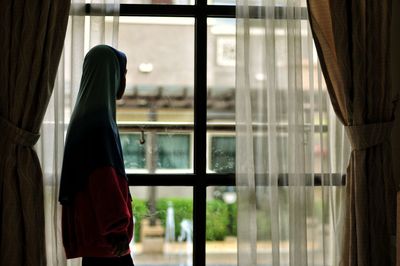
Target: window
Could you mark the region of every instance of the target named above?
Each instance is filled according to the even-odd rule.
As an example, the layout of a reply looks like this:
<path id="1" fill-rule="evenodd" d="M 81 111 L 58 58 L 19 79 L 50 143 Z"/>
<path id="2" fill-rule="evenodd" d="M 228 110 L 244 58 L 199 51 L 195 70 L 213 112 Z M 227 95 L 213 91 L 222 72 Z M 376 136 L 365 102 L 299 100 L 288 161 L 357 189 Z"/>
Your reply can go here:
<path id="1" fill-rule="evenodd" d="M 120 129 L 124 158 L 132 193 L 136 223 L 134 251 L 137 265 L 236 265 L 236 221 L 235 162 L 235 30 L 235 1 L 227 0 L 121 0 L 119 24 L 119 48 L 127 54 L 128 60 L 127 89 L 123 99 L 118 102 L 117 120 Z M 317 171 L 324 161 L 324 151 L 322 146 L 314 151 L 321 154 L 315 163 Z M 286 129 L 281 127 L 279 146 L 288 146 Z M 262 84 L 264 78 L 261 74 L 255 76 L 251 83 L 256 86 Z M 280 177 L 280 184 L 288 184 L 283 172 Z M 315 138 L 322 137 L 316 132 L 328 130 L 323 127 L 315 131 Z M 282 113 L 282 123 L 288 119 L 287 114 Z M 283 93 L 275 97 L 282 99 L 287 96 Z M 278 86 L 284 86 L 283 81 L 277 79 Z M 93 8 L 88 4 L 86 10 L 90 13 Z M 286 36 L 276 32 L 278 39 Z M 282 69 L 287 68 L 282 57 Z M 259 12 L 256 7 L 252 11 Z M 322 119 L 310 117 L 306 119 Z"/>
<path id="2" fill-rule="evenodd" d="M 217 173 L 235 173 L 235 137 L 224 134 L 225 135 L 217 135 L 213 136 L 209 142 L 211 146 L 211 160 L 210 165 L 211 169 L 210 170 Z"/>
<path id="3" fill-rule="evenodd" d="M 146 169 L 146 159 L 145 155 L 146 151 L 144 147 L 140 143 L 141 134 L 127 133 L 121 133 L 120 136 L 121 143 L 124 154 L 124 163 L 127 170 L 138 169 Z"/>
<path id="4" fill-rule="evenodd" d="M 191 146 L 190 148 L 191 139 L 189 134 L 175 134 L 171 135 L 167 134 L 159 134 L 157 137 L 157 169 L 189 169 L 191 165 Z"/>
<path id="5" fill-rule="evenodd" d="M 235 182 L 234 178 L 235 142 L 234 136 L 235 66 L 235 8 L 232 1 L 211 1 L 208 6 L 206 1 L 178 0 L 122 0 L 120 8 L 118 47 L 128 55 L 127 87 L 123 99 L 118 102 L 117 116 L 126 167 L 132 192 L 136 226 L 133 250 L 136 263 L 146 265 L 222 265 L 217 252 L 226 244 L 231 246 L 228 253 L 235 257 L 236 251 L 232 248 L 236 243 L 231 231 L 225 230 L 224 226 L 235 217 L 231 212 L 234 207 L 225 202 L 222 196 L 215 196 L 226 187 L 232 188 Z M 206 218 L 215 214 L 222 210 L 225 216 L 216 223 Z"/>

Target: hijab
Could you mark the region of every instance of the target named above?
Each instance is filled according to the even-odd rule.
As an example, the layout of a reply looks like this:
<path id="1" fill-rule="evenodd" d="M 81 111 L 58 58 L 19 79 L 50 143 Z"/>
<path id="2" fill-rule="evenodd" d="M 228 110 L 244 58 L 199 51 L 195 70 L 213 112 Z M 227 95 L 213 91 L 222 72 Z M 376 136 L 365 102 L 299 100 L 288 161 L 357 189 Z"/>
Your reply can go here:
<path id="1" fill-rule="evenodd" d="M 118 175 L 126 177 L 124 166 L 122 151 L 116 120 L 116 96 L 119 90 L 126 71 L 126 55 L 107 45 L 98 45 L 93 48 L 86 54 L 83 65 L 83 70 L 78 97 L 71 118 L 67 133 L 63 160 L 59 198 L 60 203 L 64 205 L 70 204 L 73 200 L 76 193 L 84 188 L 91 173 L 96 169 L 101 167 L 110 166 L 114 168 Z"/>

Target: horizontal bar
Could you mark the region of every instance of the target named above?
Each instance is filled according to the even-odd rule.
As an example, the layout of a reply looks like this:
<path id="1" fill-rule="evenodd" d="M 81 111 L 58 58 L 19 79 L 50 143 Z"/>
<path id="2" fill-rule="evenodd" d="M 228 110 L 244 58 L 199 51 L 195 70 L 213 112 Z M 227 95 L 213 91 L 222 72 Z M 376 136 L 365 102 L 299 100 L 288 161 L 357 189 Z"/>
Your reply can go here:
<path id="1" fill-rule="evenodd" d="M 197 185 L 199 180 L 196 180 L 196 174 L 128 174 L 129 185 L 132 186 L 193 186 Z M 204 178 L 204 184 L 207 186 L 226 186 L 224 185 L 235 186 L 235 174 L 217 174 L 209 173 Z"/>
<path id="2" fill-rule="evenodd" d="M 187 131 L 194 130 L 194 124 L 189 122 L 177 122 L 173 123 L 163 122 L 118 122 L 118 128 L 123 131 L 127 131 L 127 130 L 136 132 L 145 131 L 167 131 L 180 130 Z M 212 130 L 218 130 L 235 131 L 235 123 L 215 123 L 211 122 L 207 124 L 207 129 Z"/>
<path id="3" fill-rule="evenodd" d="M 191 17 L 195 17 L 199 12 L 198 6 L 192 5 L 171 5 L 149 4 L 120 4 L 119 15 L 122 16 L 148 16 Z M 116 12 L 113 5 L 109 4 L 102 5 L 100 4 L 85 4 L 84 8 L 71 8 L 71 15 L 82 15 L 84 10 L 85 15 L 101 16 L 105 15 L 114 16 L 113 12 Z M 209 17 L 235 18 L 235 6 L 210 5 L 205 8 L 205 14 Z"/>
<path id="4" fill-rule="evenodd" d="M 145 4 L 120 4 L 120 16 L 146 16 L 179 17 L 194 17 L 196 13 L 196 7 L 193 5 L 177 5 Z"/>
<path id="5" fill-rule="evenodd" d="M 205 182 L 207 185 L 208 186 L 235 186 L 236 182 L 235 178 L 235 174 L 209 174 L 205 176 Z"/>
<path id="6" fill-rule="evenodd" d="M 192 5 L 169 5 L 135 4 L 120 4 L 120 16 L 162 16 L 185 17 L 194 17 L 200 13 L 198 6 Z M 236 7 L 234 6 L 210 5 L 205 8 L 205 13 L 207 17 L 234 18 L 235 19 Z"/>
<path id="7" fill-rule="evenodd" d="M 151 121 L 147 122 L 118 122 L 118 127 L 121 131 L 125 132 L 127 131 L 132 132 L 151 131 L 169 131 L 178 130 L 187 131 L 194 130 L 194 124 L 190 122 L 177 122 L 173 123 L 167 122 L 154 122 Z M 215 130 L 230 131 L 235 132 L 236 128 L 236 124 L 233 122 L 208 122 L 206 126 L 208 130 Z M 287 133 L 290 131 L 287 129 L 293 127 L 286 124 L 281 124 L 271 125 L 264 123 L 253 123 L 253 130 L 268 130 L 268 127 L 272 126 L 281 133 Z M 326 125 L 314 125 L 314 132 L 328 132 L 328 126 Z M 306 124 L 303 126 L 297 126 L 299 131 L 303 128 L 306 131 L 311 131 L 312 125 L 310 124 Z"/>
<path id="8" fill-rule="evenodd" d="M 223 18 L 236 18 L 236 6 L 229 5 L 225 6 L 221 5 L 207 5 L 205 9 L 205 13 L 202 12 L 198 6 L 194 5 L 172 5 L 150 4 L 120 4 L 119 10 L 112 4 L 71 4 L 70 15 L 106 16 L 113 16 L 119 14 L 119 16 L 151 16 L 174 17 L 196 17 L 204 13 L 208 17 Z M 306 7 L 301 7 L 293 8 L 281 6 L 276 6 L 273 12 L 274 16 L 274 19 L 294 19 L 307 20 L 308 16 L 307 9 Z M 264 19 L 266 16 L 266 9 L 269 7 L 261 6 L 248 6 L 249 10 L 248 14 L 249 18 L 258 19 Z"/>
<path id="9" fill-rule="evenodd" d="M 212 5 L 208 5 L 206 8 L 206 13 L 208 17 L 225 18 L 235 18 L 236 14 L 236 7 L 234 6 L 230 6 Z"/>
<path id="10" fill-rule="evenodd" d="M 129 186 L 195 186 L 195 174 L 127 174 L 128 178 Z"/>
<path id="11" fill-rule="evenodd" d="M 129 185 L 132 186 L 194 186 L 198 184 L 198 180 L 195 174 L 128 174 Z M 331 174 L 312 174 L 298 175 L 304 181 L 300 184 L 289 184 L 289 174 L 278 174 L 277 179 L 277 187 L 302 186 L 306 186 L 308 187 L 313 186 L 317 187 L 322 186 L 345 186 L 346 182 L 346 175 L 335 173 Z M 204 186 L 236 186 L 235 174 L 232 173 L 228 174 L 221 174 L 209 173 L 204 176 Z M 256 174 L 256 186 L 271 186 L 268 174 Z M 245 186 L 247 184 L 241 184 Z"/>
<path id="12" fill-rule="evenodd" d="M 119 13 L 120 16 L 140 16 L 185 17 L 194 17 L 199 14 L 199 7 L 194 5 L 172 5 L 150 4 L 120 4 Z M 82 5 L 79 7 L 71 8 L 71 15 L 80 15 L 105 16 L 103 15 L 113 16 L 116 11 L 113 4 L 85 4 L 84 9 Z M 235 6 L 210 5 L 205 8 L 205 12 L 208 17 L 235 18 Z"/>
<path id="13" fill-rule="evenodd" d="M 256 186 L 268 186 L 289 187 L 304 186 L 308 187 L 317 186 L 315 187 L 324 186 L 344 186 L 346 183 L 346 175 L 336 173 L 328 174 L 289 174 L 285 173 L 277 174 L 275 181 L 275 184 L 271 184 L 273 178 L 272 178 L 267 174 L 256 174 Z M 245 186 L 248 185 L 244 182 L 241 184 L 235 184 Z M 288 179 L 291 175 L 290 180 Z"/>

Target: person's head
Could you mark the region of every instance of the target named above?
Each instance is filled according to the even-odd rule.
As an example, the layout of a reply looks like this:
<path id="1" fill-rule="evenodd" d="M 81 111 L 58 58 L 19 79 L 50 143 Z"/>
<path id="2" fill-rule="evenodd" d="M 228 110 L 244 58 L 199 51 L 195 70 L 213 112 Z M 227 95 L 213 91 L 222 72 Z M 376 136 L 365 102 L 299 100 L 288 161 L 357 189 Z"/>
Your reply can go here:
<path id="1" fill-rule="evenodd" d="M 80 116 L 92 117 L 89 119 L 101 119 L 100 116 L 107 116 L 116 120 L 116 100 L 121 98 L 125 89 L 125 79 L 127 60 L 125 54 L 107 45 L 97 45 L 91 49 L 86 55 L 84 60 L 82 77 L 74 114 Z"/>
<path id="2" fill-rule="evenodd" d="M 107 90 L 102 92 L 107 94 L 111 100 L 121 99 L 124 93 L 126 84 L 127 60 L 126 55 L 122 52 L 108 45 L 98 45 L 89 50 L 85 57 L 83 69 L 82 81 L 89 81 L 83 83 L 84 86 L 83 90 L 91 90 L 95 89 L 97 91 L 96 95 L 101 92 L 97 90 L 101 87 L 105 87 Z M 89 86 L 93 88 L 88 88 Z"/>

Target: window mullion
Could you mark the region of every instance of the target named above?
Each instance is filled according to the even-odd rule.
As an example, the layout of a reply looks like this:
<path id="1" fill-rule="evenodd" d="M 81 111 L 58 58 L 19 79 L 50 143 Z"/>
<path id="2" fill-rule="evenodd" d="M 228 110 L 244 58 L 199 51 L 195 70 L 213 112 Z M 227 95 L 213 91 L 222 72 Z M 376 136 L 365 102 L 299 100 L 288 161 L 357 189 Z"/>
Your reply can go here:
<path id="1" fill-rule="evenodd" d="M 193 217 L 194 221 L 193 240 L 193 266 L 205 266 L 206 226 L 206 183 L 205 179 L 206 175 L 206 135 L 207 131 L 206 127 L 207 119 L 207 15 L 206 11 L 207 5 L 206 0 L 196 0 L 195 28 L 195 61 L 194 104 L 194 171 L 196 180 L 193 189 Z"/>

